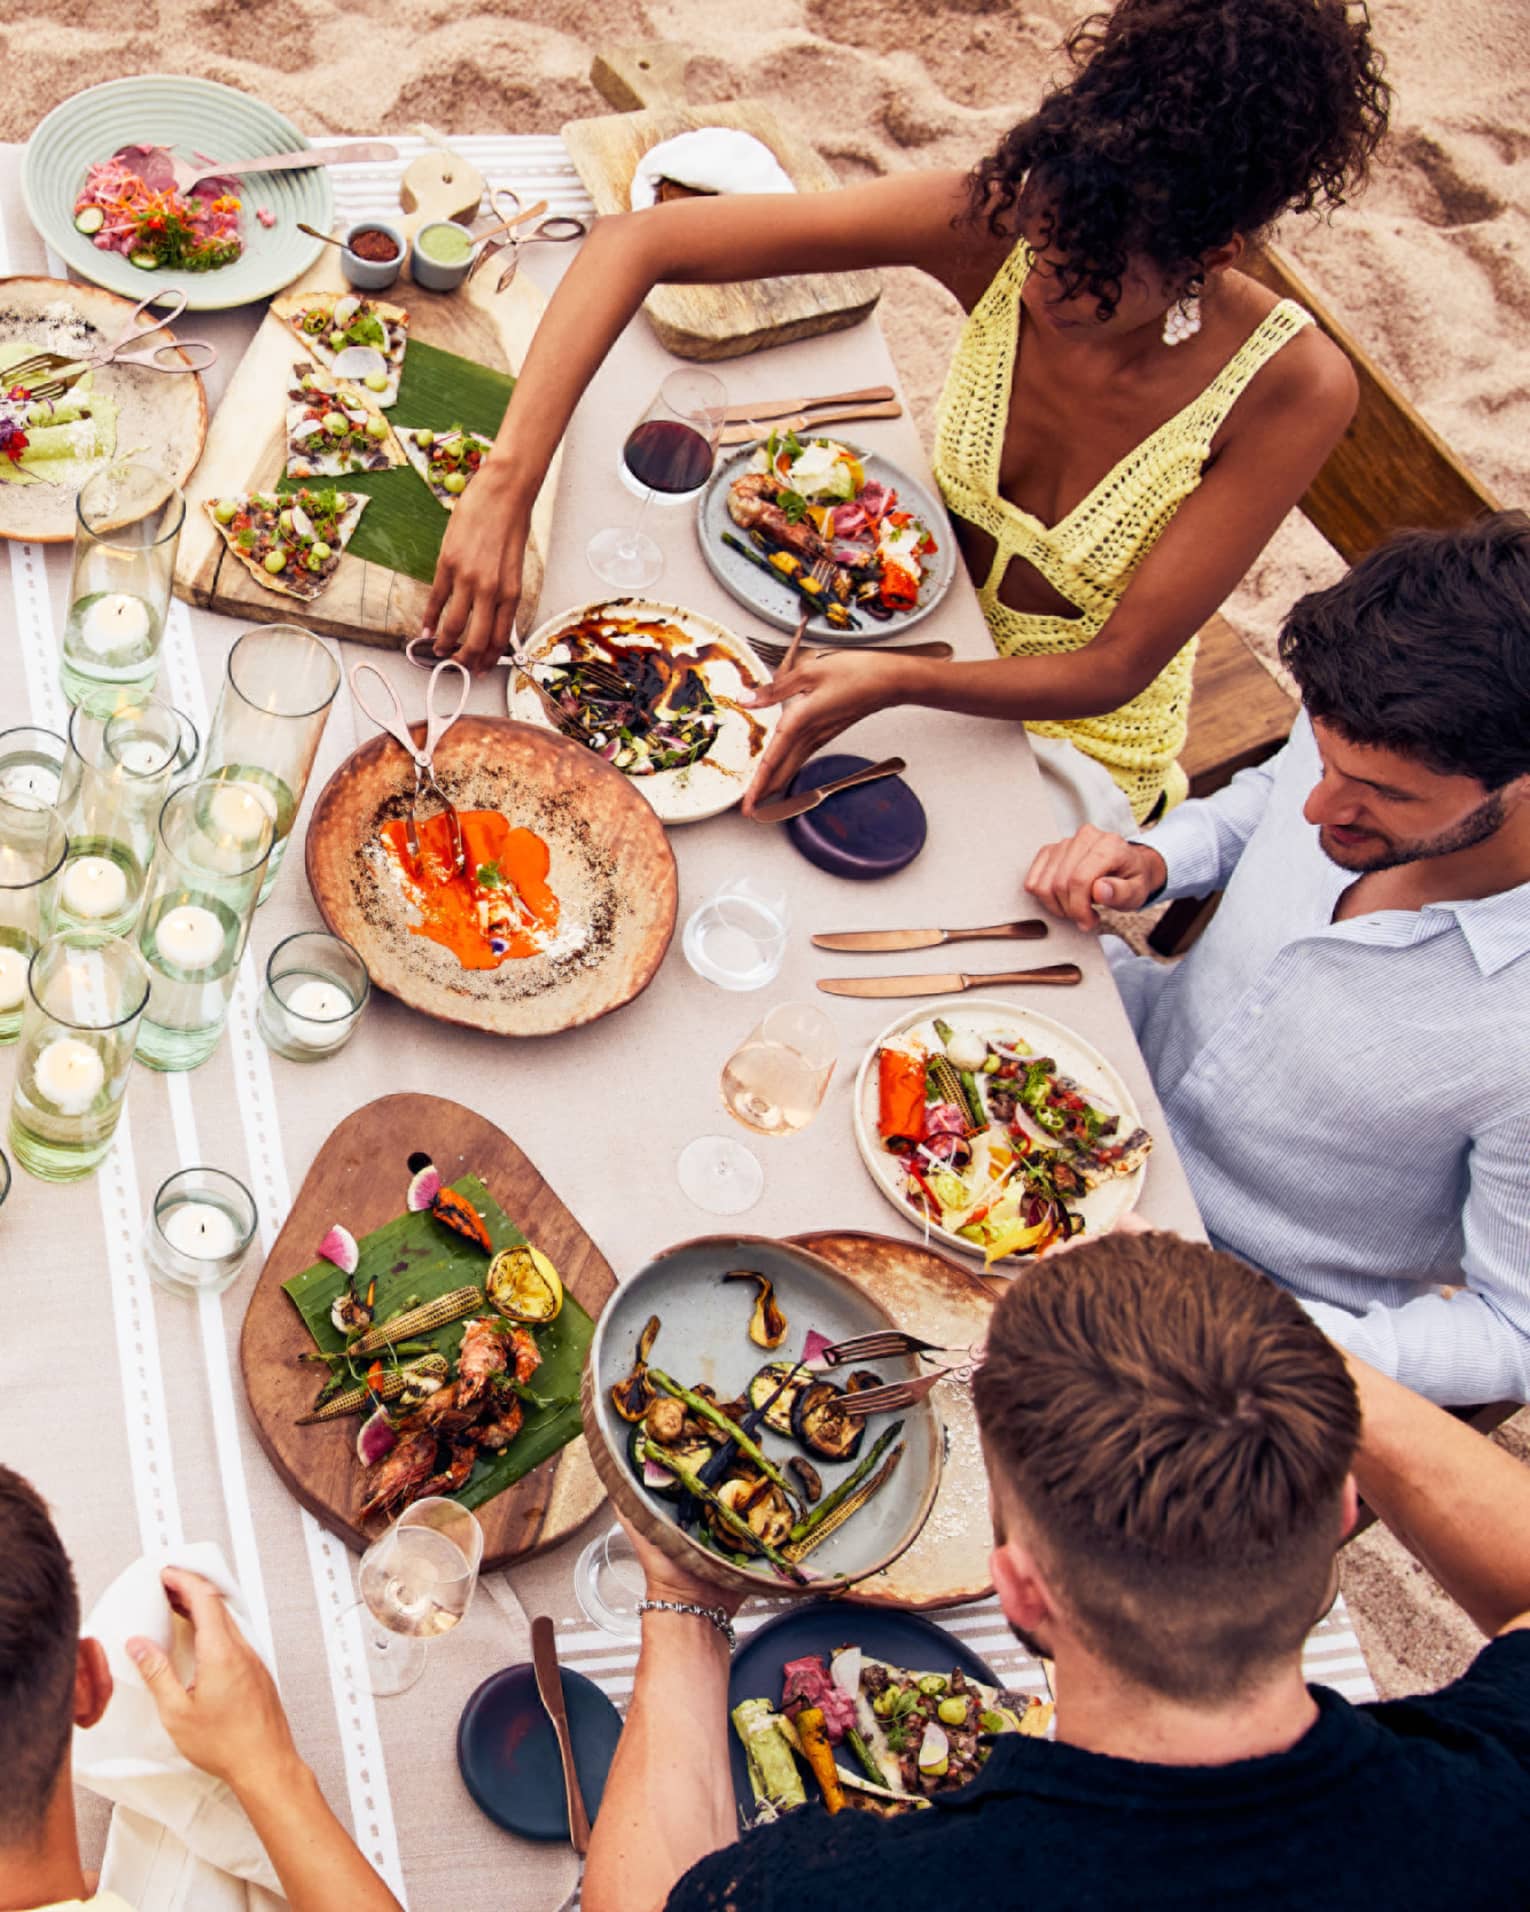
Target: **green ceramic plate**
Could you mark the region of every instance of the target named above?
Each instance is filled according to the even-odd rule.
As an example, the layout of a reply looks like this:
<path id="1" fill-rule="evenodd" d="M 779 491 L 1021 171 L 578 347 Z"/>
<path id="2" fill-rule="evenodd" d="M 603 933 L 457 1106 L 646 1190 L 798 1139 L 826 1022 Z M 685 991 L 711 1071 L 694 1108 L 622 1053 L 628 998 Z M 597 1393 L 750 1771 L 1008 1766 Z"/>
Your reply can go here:
<path id="1" fill-rule="evenodd" d="M 252 176 L 244 199 L 243 254 L 234 264 L 206 273 L 141 270 L 121 255 L 99 249 L 74 228 L 74 203 L 89 167 L 128 143 L 151 142 L 172 146 L 179 156 L 229 162 L 235 172 L 240 158 L 305 148 L 310 142 L 287 118 L 244 93 L 207 80 L 148 74 L 106 82 L 66 100 L 39 124 L 26 148 L 21 182 L 28 213 L 40 233 L 76 274 L 137 301 L 158 287 L 184 290 L 190 310 L 220 309 L 269 297 L 286 286 L 317 259 L 322 244 L 296 231 L 300 219 L 325 232 L 332 222 L 332 188 L 325 168 Z M 269 230 L 254 217 L 256 206 L 268 206 L 277 218 Z"/>

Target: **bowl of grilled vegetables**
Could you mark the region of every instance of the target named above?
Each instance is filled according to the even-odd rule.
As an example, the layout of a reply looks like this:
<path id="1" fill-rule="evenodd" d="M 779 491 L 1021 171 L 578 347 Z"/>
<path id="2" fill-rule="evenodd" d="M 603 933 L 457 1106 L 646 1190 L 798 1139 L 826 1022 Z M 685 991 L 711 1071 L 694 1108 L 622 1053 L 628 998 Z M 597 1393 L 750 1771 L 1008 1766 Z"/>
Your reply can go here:
<path id="1" fill-rule="evenodd" d="M 621 1515 L 685 1568 L 725 1588 L 799 1596 L 833 1593 L 885 1568 L 917 1538 L 939 1489 L 944 1437 L 933 1395 L 890 1412 L 859 1413 L 854 1396 L 919 1373 L 912 1356 L 839 1362 L 831 1350 L 844 1340 L 896 1327 L 891 1317 L 828 1262 L 802 1249 L 761 1237 L 716 1235 L 671 1248 L 621 1285 L 598 1322 L 581 1383 L 584 1424 L 597 1472 Z"/>

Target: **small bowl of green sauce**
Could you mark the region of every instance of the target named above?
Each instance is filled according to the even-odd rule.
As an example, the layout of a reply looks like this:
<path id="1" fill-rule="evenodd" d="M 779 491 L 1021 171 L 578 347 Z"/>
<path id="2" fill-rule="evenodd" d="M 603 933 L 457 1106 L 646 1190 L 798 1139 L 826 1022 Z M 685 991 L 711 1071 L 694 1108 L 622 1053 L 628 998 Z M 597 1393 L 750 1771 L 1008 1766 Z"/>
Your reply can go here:
<path id="1" fill-rule="evenodd" d="M 463 282 L 471 266 L 475 239 L 466 227 L 451 221 L 433 221 L 421 227 L 414 237 L 410 257 L 411 274 L 416 284 L 435 291 L 451 291 Z"/>

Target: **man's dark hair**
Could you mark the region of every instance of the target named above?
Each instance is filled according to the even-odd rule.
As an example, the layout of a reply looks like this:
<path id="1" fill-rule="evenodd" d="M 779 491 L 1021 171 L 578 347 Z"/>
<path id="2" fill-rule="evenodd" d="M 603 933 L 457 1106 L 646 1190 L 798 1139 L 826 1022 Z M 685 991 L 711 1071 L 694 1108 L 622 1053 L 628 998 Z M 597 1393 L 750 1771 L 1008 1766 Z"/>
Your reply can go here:
<path id="1" fill-rule="evenodd" d="M 1360 1433 L 1359 1401 L 1343 1358 L 1290 1295 L 1234 1257 L 1168 1233 L 1111 1234 L 1063 1255 L 1048 1258 L 1012 1284 L 994 1312 L 986 1353 L 973 1381 L 978 1417 L 1001 1516 L 1007 1499 L 1021 1512 L 1057 1598 L 1094 1652 L 1142 1686 L 1189 1703 L 1225 1702 L 1298 1647 L 1322 1609 L 1342 1528 L 1343 1489 Z"/>
<path id="2" fill-rule="evenodd" d="M 1530 517 L 1518 509 L 1491 514 L 1463 530 L 1402 532 L 1367 555 L 1337 584 L 1299 599 L 1286 621 L 1280 641 L 1281 659 L 1297 682 L 1307 711 L 1354 744 L 1387 749 L 1417 759 L 1440 774 L 1469 776 L 1493 791 L 1530 772 Z"/>
<path id="3" fill-rule="evenodd" d="M 1093 14 L 1074 28 L 1065 44 L 1076 71 L 970 175 L 970 218 L 984 221 L 996 235 L 1013 236 L 1019 212 L 1034 202 L 1043 219 L 1042 248 L 1054 259 L 1060 296 L 1092 295 L 1103 320 L 1115 309 L 1131 255 L 1146 254 L 1168 276 L 1188 277 L 1203 254 L 1240 236 L 1255 237 L 1285 212 L 1338 207 L 1362 183 L 1388 122 L 1390 98 L 1365 11 L 1340 0 L 1121 0 L 1111 11 Z"/>
<path id="4" fill-rule="evenodd" d="M 20 1845 L 36 1838 L 68 1751 L 73 1721 L 73 1700 L 79 1629 L 79 1603 L 71 1565 L 45 1505 L 29 1483 L 0 1465 L 0 1845 Z"/>

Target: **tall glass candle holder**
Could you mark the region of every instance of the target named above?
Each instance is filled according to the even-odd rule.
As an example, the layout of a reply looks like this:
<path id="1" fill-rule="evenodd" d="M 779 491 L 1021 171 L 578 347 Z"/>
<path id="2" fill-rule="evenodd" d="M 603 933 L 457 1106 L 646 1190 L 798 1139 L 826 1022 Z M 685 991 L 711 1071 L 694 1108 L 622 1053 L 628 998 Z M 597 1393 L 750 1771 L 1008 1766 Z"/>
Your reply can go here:
<path id="1" fill-rule="evenodd" d="M 157 679 L 158 656 L 171 594 L 175 558 L 186 509 L 183 495 L 170 478 L 148 464 L 119 460 L 91 477 L 78 492 L 69 604 L 62 636 L 61 685 L 71 704 L 111 696 L 125 688 L 147 695 Z"/>
<path id="2" fill-rule="evenodd" d="M 66 931 L 41 944 L 30 964 L 9 1122 L 9 1144 L 18 1164 L 39 1179 L 56 1182 L 76 1181 L 92 1173 L 104 1159 L 119 1121 L 141 1018 L 149 996 L 149 974 L 137 949 L 125 938 Z"/>
<path id="3" fill-rule="evenodd" d="M 15 803 L 55 807 L 59 802 L 67 745 L 65 738 L 52 731 L 34 726 L 22 726 L 0 731 L 0 797 Z"/>
<path id="4" fill-rule="evenodd" d="M 257 1018 L 260 1033 L 270 1049 L 291 1061 L 314 1061 L 338 1051 L 349 1039 L 360 1020 L 370 993 L 370 979 L 360 956 L 349 943 L 324 931 L 294 933 L 277 946 L 268 961 L 265 986 L 260 995 Z"/>
<path id="5" fill-rule="evenodd" d="M 213 1053 L 221 1036 L 251 918 L 274 839 L 274 826 L 257 786 L 206 777 L 181 786 L 166 799 L 159 821 L 159 840 L 145 898 L 138 942 L 151 977 L 150 999 L 139 1038 L 138 1058 L 156 1070 L 181 1071 L 196 1067 Z"/>
<path id="6" fill-rule="evenodd" d="M 148 868 L 154 855 L 157 821 L 186 739 L 183 719 L 171 706 L 154 699 L 126 703 L 104 715 L 81 705 L 72 713 L 59 807 L 70 837 L 69 855 L 60 879 L 56 908 L 59 926 L 109 934 L 129 934 L 138 919 Z"/>
<path id="7" fill-rule="evenodd" d="M 58 813 L 50 807 L 12 801 L 0 789 L 0 1045 L 14 1042 L 19 1034 L 26 993 L 26 975 L 34 952 L 53 931 L 53 903 L 59 874 L 66 857 L 68 838 Z"/>
<path id="8" fill-rule="evenodd" d="M 274 884 L 341 677 L 340 666 L 328 647 L 307 631 L 294 625 L 271 625 L 243 633 L 229 653 L 225 681 L 211 725 L 205 762 L 205 773 L 257 787 L 275 825 L 275 842 L 258 901 L 264 901 Z"/>
<path id="9" fill-rule="evenodd" d="M 151 1276 L 167 1289 L 184 1294 L 221 1293 L 237 1279 L 256 1230 L 259 1215 L 252 1193 L 233 1175 L 210 1167 L 192 1167 L 173 1174 L 158 1190 L 145 1225 L 145 1257 Z"/>

